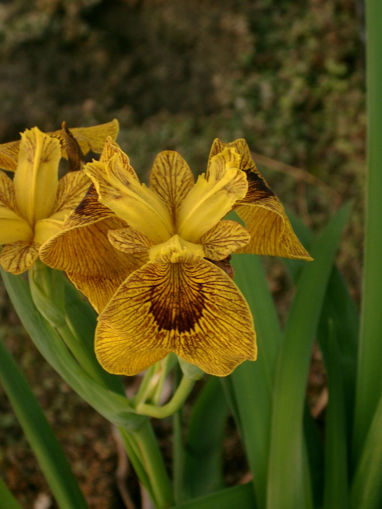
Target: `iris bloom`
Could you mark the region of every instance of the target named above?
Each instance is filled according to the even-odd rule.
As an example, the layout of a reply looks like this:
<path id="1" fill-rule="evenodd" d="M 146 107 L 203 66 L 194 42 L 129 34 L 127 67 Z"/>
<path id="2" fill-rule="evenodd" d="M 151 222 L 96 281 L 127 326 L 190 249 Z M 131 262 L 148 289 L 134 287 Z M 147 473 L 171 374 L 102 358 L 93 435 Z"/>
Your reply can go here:
<path id="1" fill-rule="evenodd" d="M 256 169 L 245 141 L 241 140 L 226 144 L 217 139 L 213 144 L 206 173 L 199 176 L 196 182 L 188 165 L 178 153 L 170 151 L 161 152 L 154 161 L 149 186 L 140 183 L 127 156 L 109 138 L 105 145 L 100 161 L 86 164 L 85 170 L 95 187 L 64 226 L 66 231 L 49 240 L 42 251 L 42 258 L 48 265 L 65 270 L 74 283 L 86 294 L 100 312 L 95 339 L 95 349 L 98 360 L 107 371 L 118 374 L 134 375 L 163 358 L 170 352 L 214 375 L 225 376 L 246 359 L 255 360 L 257 355 L 255 332 L 250 311 L 244 298 L 229 276 L 218 266 L 233 252 L 253 252 L 306 259 L 311 258 L 296 237 L 280 203 Z M 245 228 L 235 221 L 221 219 L 234 208 L 245 222 Z"/>
<path id="2" fill-rule="evenodd" d="M 64 127 L 62 131 L 46 134 L 35 127 L 22 133 L 20 142 L 12 142 L 0 145 L 0 167 L 15 172 L 13 180 L 0 171 L 0 243 L 3 247 L 0 253 L 0 264 L 5 270 L 15 274 L 21 273 L 31 268 L 38 256 L 40 247 L 52 236 L 58 232 L 66 219 L 83 198 L 90 184 L 88 177 L 82 171 L 70 172 L 60 179 L 58 177 L 59 164 L 62 154 L 73 160 L 75 154 L 81 153 L 80 148 L 77 150 L 70 145 L 78 143 L 87 153 L 91 147 L 95 152 L 101 146 L 108 135 L 116 136 L 118 129 L 117 121 L 88 128 L 79 128 L 69 131 Z M 73 132 L 79 135 L 78 141 L 73 137 Z"/>

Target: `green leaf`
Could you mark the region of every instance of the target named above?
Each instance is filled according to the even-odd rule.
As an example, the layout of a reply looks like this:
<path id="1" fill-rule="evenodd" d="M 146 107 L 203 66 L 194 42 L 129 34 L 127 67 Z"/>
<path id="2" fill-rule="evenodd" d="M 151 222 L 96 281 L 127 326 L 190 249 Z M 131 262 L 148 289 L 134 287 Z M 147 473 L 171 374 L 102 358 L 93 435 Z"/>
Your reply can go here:
<path id="1" fill-rule="evenodd" d="M 362 452 L 363 443 L 382 393 L 381 363 L 382 355 L 382 315 L 381 311 L 382 293 L 382 274 L 381 270 L 382 250 L 382 230 L 381 226 L 382 210 L 381 190 L 382 186 L 382 105 L 381 97 L 382 67 L 381 49 L 382 45 L 382 32 L 381 28 L 382 10 L 382 2 L 378 0 L 369 0 L 365 2 L 366 8 L 366 26 L 367 42 L 366 46 L 367 94 L 367 117 L 368 125 L 367 148 L 368 171 L 366 180 L 367 188 L 365 223 L 365 245 L 363 280 L 363 295 L 361 315 L 361 326 L 359 350 L 354 433 L 354 459 L 359 458 Z"/>
<path id="2" fill-rule="evenodd" d="M 222 470 L 223 441 L 228 411 L 227 406 L 220 382 L 216 377 L 209 377 L 208 381 L 204 387 L 193 406 L 189 424 L 184 457 L 183 478 L 184 482 L 183 491 L 186 499 L 191 498 L 215 491 L 224 486 Z"/>
<path id="3" fill-rule="evenodd" d="M 336 335 L 336 325 L 332 322 L 329 323 L 328 334 L 324 340 L 323 336 L 321 342 L 323 349 L 328 378 L 328 386 L 329 398 L 326 413 L 325 442 L 325 470 L 324 493 L 324 505 L 325 509 L 345 509 L 349 507 L 348 472 L 348 459 L 346 433 L 346 417 L 343 378 L 341 367 L 341 358 L 339 351 Z"/>
<path id="4" fill-rule="evenodd" d="M 18 369 L 13 359 L 0 340 L 0 380 L 3 386 L 26 436 L 60 508 L 64 509 L 83 508 L 87 507 L 85 500 L 72 473 L 69 465 L 60 446 L 53 433 L 51 428 L 33 394 L 28 384 Z M 6 504 L 1 507 L 13 507 Z M 1 505 L 5 500 L 1 498 Z"/>
<path id="5" fill-rule="evenodd" d="M 294 509 L 298 507 L 305 507 L 312 502 L 302 499 L 305 492 L 303 468 L 303 414 L 306 384 L 310 360 L 312 344 L 315 337 L 327 284 L 331 271 L 343 227 L 348 216 L 349 207 L 345 206 L 335 215 L 312 246 L 311 253 L 315 261 L 305 265 L 300 276 L 296 293 L 288 317 L 284 340 L 281 346 L 274 387 L 267 495 L 268 509 Z"/>
<path id="6" fill-rule="evenodd" d="M 322 348 L 321 341 L 328 337 L 328 324 L 331 320 L 335 324 L 336 332 L 335 336 L 338 346 L 338 353 L 340 357 L 340 369 L 342 373 L 343 381 L 347 420 L 347 435 L 350 441 L 353 420 L 355 389 L 355 377 L 357 369 L 358 338 L 359 330 L 359 315 L 358 310 L 347 288 L 343 278 L 338 269 L 334 267 L 330 277 L 323 306 L 319 329 L 318 342 Z M 313 239 L 313 233 L 303 224 L 299 218 L 289 213 L 288 215 L 291 220 L 293 227 L 303 241 L 305 245 L 310 245 Z M 298 281 L 299 270 L 294 263 L 294 260 L 284 260 L 286 264 L 294 282 Z"/>
<path id="7" fill-rule="evenodd" d="M 278 318 L 265 276 L 263 267 L 259 257 L 252 255 L 234 255 L 232 262 L 235 272 L 235 281 L 241 290 L 249 305 L 253 315 L 259 351 L 259 356 L 256 362 L 247 362 L 238 367 L 232 375 L 222 380 L 226 393 L 229 394 L 243 440 L 249 465 L 254 478 L 256 497 L 259 507 L 265 507 L 265 496 L 271 409 L 272 382 L 277 354 L 282 335 L 280 330 Z"/>
<path id="8" fill-rule="evenodd" d="M 22 509 L 21 507 L 1 478 L 0 479 L 0 499 L 3 507 L 7 509 Z"/>
<path id="9" fill-rule="evenodd" d="M 256 509 L 257 505 L 254 496 L 252 483 L 249 483 L 225 489 L 212 494 L 207 495 L 203 497 L 199 497 L 189 501 L 174 506 L 174 509 L 232 509 L 236 508 L 245 509 Z"/>
<path id="10" fill-rule="evenodd" d="M 382 396 L 381 396 L 373 419 L 370 426 L 364 445 L 359 463 L 354 478 L 351 494 L 351 505 L 352 509 L 380 509 L 382 505 L 382 477 L 381 479 L 382 466 Z"/>

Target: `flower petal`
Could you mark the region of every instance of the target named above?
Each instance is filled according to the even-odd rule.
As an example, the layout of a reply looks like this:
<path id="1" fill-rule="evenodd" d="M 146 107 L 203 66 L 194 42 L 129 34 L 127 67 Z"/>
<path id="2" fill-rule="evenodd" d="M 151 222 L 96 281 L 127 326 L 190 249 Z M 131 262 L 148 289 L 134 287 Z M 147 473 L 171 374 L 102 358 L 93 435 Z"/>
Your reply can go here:
<path id="1" fill-rule="evenodd" d="M 14 179 L 15 193 L 17 206 L 24 218 L 32 225 L 39 219 L 49 217 L 54 207 L 58 183 L 58 166 L 61 155 L 61 151 L 59 141 L 43 133 L 37 127 L 22 133 L 17 167 Z"/>
<path id="2" fill-rule="evenodd" d="M 4 246 L 0 253 L 0 266 L 6 271 L 15 274 L 20 274 L 31 268 L 38 257 L 38 246 L 34 243 L 19 241 Z"/>
<path id="3" fill-rule="evenodd" d="M 251 239 L 248 245 L 238 251 L 240 253 L 251 253 L 265 255 L 271 255 L 289 258 L 294 258 L 303 259 L 309 261 L 312 259 L 295 234 L 282 206 L 277 199 L 263 206 L 257 205 L 241 205 L 235 209 L 239 216 L 243 219 L 246 228 L 251 235 Z"/>
<path id="4" fill-rule="evenodd" d="M 114 141 L 119 133 L 119 123 L 117 119 L 113 119 L 112 121 L 94 126 L 87 127 L 69 128 L 70 132 L 73 136 L 81 149 L 82 154 L 86 155 L 86 154 L 91 151 L 99 155 L 102 152 L 106 138 L 110 137 Z M 51 133 L 62 137 L 62 130 Z"/>
<path id="5" fill-rule="evenodd" d="M 240 157 L 239 168 L 246 173 L 248 184 L 248 190 L 246 196 L 240 203 L 248 202 L 252 203 L 274 195 L 265 180 L 258 171 L 254 162 L 248 145 L 245 139 L 241 138 L 232 142 L 226 143 L 219 139 L 215 139 L 211 147 L 208 164 L 208 169 L 212 165 L 213 157 L 228 148 L 235 149 Z"/>
<path id="6" fill-rule="evenodd" d="M 236 286 L 223 271 L 211 263 L 202 259 L 188 260 L 178 263 L 151 262 L 131 274 L 119 288 L 100 316 L 95 338 L 95 349 L 97 357 L 102 366 L 109 372 L 128 375 L 134 375 L 172 351 L 188 362 L 195 364 L 208 373 L 219 376 L 226 376 L 240 363 L 247 359 L 255 360 L 257 355 L 255 337 L 252 318 L 246 302 Z"/>
<path id="7" fill-rule="evenodd" d="M 113 140 L 117 137 L 119 130 L 119 124 L 117 119 L 113 119 L 112 121 L 105 123 L 89 127 L 70 128 L 70 134 L 74 137 L 80 148 L 83 155 L 91 151 L 98 154 L 102 151 L 106 138 L 110 136 Z M 15 171 L 17 166 L 17 162 L 20 146 L 20 140 L 0 144 L 0 168 L 10 171 Z M 68 159 L 68 155 L 66 147 L 65 136 L 62 129 L 51 132 L 48 132 L 49 135 L 59 139 L 61 143 L 62 156 Z"/>
<path id="8" fill-rule="evenodd" d="M 20 144 L 19 140 L 13 141 L 1 144 L 0 145 L 0 168 L 9 171 L 15 171 L 17 166 L 17 162 Z"/>
<path id="9" fill-rule="evenodd" d="M 214 226 L 223 217 L 230 211 L 235 203 L 246 195 L 248 186 L 246 176 L 239 168 L 240 157 L 236 150 L 232 149 L 227 149 L 212 158 L 211 162 L 207 175 L 200 175 L 197 181 L 182 203 L 179 210 L 178 225 L 178 233 L 185 239 L 192 242 L 198 242 L 203 235 Z"/>
<path id="10" fill-rule="evenodd" d="M 177 212 L 180 205 L 194 184 L 194 177 L 186 161 L 182 158 L 180 154 L 174 151 L 162 151 L 155 158 L 150 175 L 150 186 L 161 198 L 167 205 L 170 211 L 173 223 L 175 225 Z"/>
<path id="11" fill-rule="evenodd" d="M 115 249 L 110 243 L 107 236 L 110 229 L 120 229 L 125 224 L 95 200 L 95 193 L 90 191 L 77 209 L 64 225 L 65 230 L 42 245 L 40 251 L 40 259 L 49 266 L 66 272 L 69 278 L 80 291 L 84 293 L 97 311 L 102 310 L 118 287 L 132 271 L 145 263 L 146 259 L 139 255 L 127 255 Z"/>
<path id="12" fill-rule="evenodd" d="M 245 172 L 248 183 L 248 191 L 245 197 L 237 202 L 235 210 L 245 223 L 245 227 L 251 235 L 251 239 L 247 246 L 239 250 L 239 252 L 266 255 L 272 255 L 290 258 L 299 258 L 307 260 L 313 260 L 302 245 L 295 234 L 283 207 L 277 196 L 273 193 L 265 179 L 260 175 L 252 158 L 248 145 L 244 139 L 238 139 L 229 143 L 225 143 L 219 139 L 215 139 L 211 148 L 209 162 L 210 166 L 215 156 L 228 148 L 234 148 L 240 155 L 240 169 Z"/>
<path id="13" fill-rule="evenodd" d="M 7 244 L 22 240 L 30 242 L 33 237 L 33 232 L 29 224 L 16 212 L 15 194 L 12 180 L 4 173 L 0 171 L 0 244 Z"/>
<path id="14" fill-rule="evenodd" d="M 135 230 L 130 227 L 126 227 L 121 229 L 115 230 L 109 230 L 108 236 L 110 243 L 117 249 L 122 252 L 130 254 L 141 253 L 147 253 L 150 248 L 153 244 L 148 237 Z"/>
<path id="15" fill-rule="evenodd" d="M 56 199 L 53 213 L 53 217 L 56 219 L 62 218 L 70 214 L 79 204 L 85 196 L 92 183 L 85 173 L 81 171 L 70 172 L 65 175 L 59 180 Z"/>
<path id="16" fill-rule="evenodd" d="M 125 220 L 128 225 L 144 234 L 157 243 L 169 239 L 173 228 L 170 215 L 166 205 L 153 190 L 149 189 L 146 185 L 140 184 L 132 170 L 128 157 L 118 147 L 118 152 L 116 152 L 108 159 L 102 154 L 100 162 L 94 161 L 85 165 L 84 170 L 93 182 L 98 194 L 100 202 L 114 211 L 116 215 Z M 105 151 L 110 149 L 106 144 Z"/>
<path id="17" fill-rule="evenodd" d="M 248 244 L 250 237 L 249 233 L 238 223 L 236 221 L 226 220 L 220 222 L 201 237 L 200 241 L 203 246 L 205 257 L 214 260 L 222 260 L 228 257 L 232 253 Z"/>

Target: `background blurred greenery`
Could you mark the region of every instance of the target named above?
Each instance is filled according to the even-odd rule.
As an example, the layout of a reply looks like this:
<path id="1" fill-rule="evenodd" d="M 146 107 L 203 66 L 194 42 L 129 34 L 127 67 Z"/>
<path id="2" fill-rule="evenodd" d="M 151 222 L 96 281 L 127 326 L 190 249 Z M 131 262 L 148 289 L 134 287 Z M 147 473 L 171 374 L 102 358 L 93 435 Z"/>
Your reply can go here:
<path id="1" fill-rule="evenodd" d="M 350 198 L 354 199 L 353 215 L 343 245 L 340 262 L 355 296 L 359 296 L 362 235 L 362 209 L 365 145 L 364 34 L 362 0 L 166 0 L 13 0 L 0 3 L 0 142 L 16 139 L 20 131 L 37 124 L 43 130 L 56 130 L 64 119 L 69 126 L 90 125 L 117 117 L 121 125 L 120 143 L 130 156 L 137 171 L 146 174 L 156 153 L 165 148 L 178 149 L 196 171 L 203 171 L 213 137 L 221 137 L 226 141 L 245 136 L 255 153 L 283 162 L 281 166 L 268 159 L 259 158 L 261 169 L 282 201 L 302 215 L 304 220 L 315 227 L 321 226 L 336 207 Z M 108 507 L 101 501 L 113 484 L 101 470 L 112 470 L 115 463 L 111 438 L 102 440 L 108 429 L 51 373 L 50 367 L 40 368 L 38 354 L 30 351 L 28 339 L 17 333 L 17 325 L 4 297 L 1 302 L 2 319 L 9 329 L 8 344 L 27 373 L 60 438 L 65 441 L 76 472 L 89 496 L 95 497 L 94 507 Z M 38 494 L 46 489 L 38 473 L 34 485 L 22 468 L 33 464 L 5 398 L 1 397 L 0 444 L 0 470 L 5 470 L 10 489 L 22 492 L 20 501 L 31 507 Z M 284 277 L 276 263 L 271 272 L 271 284 L 276 296 L 285 294 Z M 89 434 L 89 418 L 94 422 L 95 432 Z M 321 180 L 323 184 L 312 184 L 312 175 Z M 83 428 L 78 427 L 82 415 L 84 411 Z M 92 450 L 93 456 L 77 452 Z"/>

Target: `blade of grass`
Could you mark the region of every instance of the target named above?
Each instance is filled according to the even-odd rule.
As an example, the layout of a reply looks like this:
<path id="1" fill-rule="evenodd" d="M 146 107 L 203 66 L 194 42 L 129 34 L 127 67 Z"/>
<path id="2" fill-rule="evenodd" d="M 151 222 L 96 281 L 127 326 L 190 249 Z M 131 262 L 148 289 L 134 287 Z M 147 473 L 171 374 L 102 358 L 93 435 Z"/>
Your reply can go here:
<path id="1" fill-rule="evenodd" d="M 11 403 L 14 411 L 52 491 L 60 508 L 65 509 L 82 508 L 84 509 L 88 507 L 59 443 L 55 437 L 52 430 L 30 388 L 11 356 L 0 340 L 0 380 Z"/>
<path id="2" fill-rule="evenodd" d="M 345 400 L 343 386 L 343 380 L 341 368 L 341 357 L 339 352 L 338 343 L 336 336 L 336 324 L 331 320 L 328 330 L 328 333 L 325 339 L 322 337 L 321 343 L 325 360 L 328 378 L 328 386 L 329 398 L 326 413 L 325 442 L 325 458 L 324 505 L 325 509 L 345 509 L 349 507 L 348 472 L 348 455 L 346 435 L 346 419 Z"/>
<path id="3" fill-rule="evenodd" d="M 359 463 L 354 478 L 351 494 L 351 509 L 380 509 L 382 505 L 382 479 L 381 475 L 382 469 L 382 441 L 381 437 L 382 423 L 382 396 L 381 396 L 373 419 L 372 420 L 364 445 Z"/>
<path id="4" fill-rule="evenodd" d="M 209 377 L 192 409 L 186 440 L 183 475 L 184 483 L 183 492 L 186 499 L 206 494 L 220 489 L 224 486 L 222 469 L 223 465 L 222 458 L 223 451 L 222 446 L 228 411 L 227 405 L 220 382 L 216 377 Z"/>
<path id="5" fill-rule="evenodd" d="M 380 397 L 382 393 L 381 361 L 382 357 L 382 315 L 381 311 L 382 291 L 382 274 L 381 270 L 382 248 L 382 230 L 381 226 L 382 208 L 381 194 L 382 182 L 382 104 L 380 98 L 380 90 L 382 79 L 382 32 L 381 28 L 382 10 L 382 2 L 378 0 L 367 0 L 366 5 L 366 12 L 367 42 L 366 47 L 368 136 L 367 147 L 368 163 L 366 209 L 363 290 L 363 297 L 361 315 L 361 326 L 359 350 L 354 433 L 354 460 L 360 456 L 363 443 Z"/>
<path id="6" fill-rule="evenodd" d="M 254 318 L 259 351 L 259 356 L 256 362 L 247 362 L 238 367 L 233 374 L 222 380 L 225 390 L 234 401 L 232 406 L 236 409 L 239 424 L 250 468 L 253 475 L 256 497 L 259 507 L 265 507 L 265 494 L 271 409 L 271 400 L 272 382 L 278 346 L 281 342 L 281 333 L 278 318 L 265 276 L 263 267 L 259 257 L 252 255 L 233 255 L 232 262 L 235 272 L 235 281 L 241 290 L 248 303 Z"/>
<path id="7" fill-rule="evenodd" d="M 306 506 L 311 501 L 301 500 L 305 489 L 303 485 L 303 462 L 302 458 L 303 438 L 303 414 L 306 384 L 310 360 L 312 344 L 315 336 L 323 300 L 343 227 L 348 216 L 349 207 L 345 206 L 335 215 L 313 244 L 311 253 L 315 261 L 305 265 L 301 273 L 297 290 L 289 314 L 285 332 L 285 337 L 281 347 L 274 384 L 273 405 L 267 491 L 268 509 L 293 509 Z"/>
<path id="8" fill-rule="evenodd" d="M 175 506 L 174 509 L 231 509 L 235 508 L 246 509 L 256 509 L 257 505 L 254 496 L 252 483 L 247 483 L 241 485 L 225 489 L 218 492 L 207 495 L 203 497 L 199 497 Z"/>
<path id="9" fill-rule="evenodd" d="M 1 478 L 0 479 L 0 500 L 3 505 L 4 508 L 11 509 L 22 509 L 21 507 Z"/>
<path id="10" fill-rule="evenodd" d="M 346 408 L 348 433 L 347 434 L 350 440 L 353 418 L 355 390 L 355 383 L 357 367 L 358 340 L 359 328 L 359 315 L 357 307 L 347 288 L 344 280 L 337 267 L 334 267 L 329 280 L 321 317 L 318 338 L 319 343 L 321 343 L 321 337 L 325 339 L 328 335 L 327 324 L 332 320 L 336 325 L 336 339 L 341 362 L 340 368 L 342 373 Z M 303 224 L 299 218 L 289 213 L 289 217 L 298 236 L 302 239 L 304 244 L 309 246 L 313 239 L 313 233 Z M 295 265 L 294 260 L 285 260 L 285 263 L 291 275 L 294 282 L 297 282 L 300 268 Z"/>

